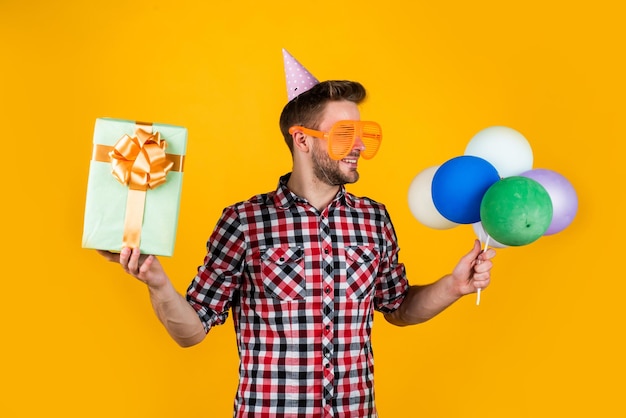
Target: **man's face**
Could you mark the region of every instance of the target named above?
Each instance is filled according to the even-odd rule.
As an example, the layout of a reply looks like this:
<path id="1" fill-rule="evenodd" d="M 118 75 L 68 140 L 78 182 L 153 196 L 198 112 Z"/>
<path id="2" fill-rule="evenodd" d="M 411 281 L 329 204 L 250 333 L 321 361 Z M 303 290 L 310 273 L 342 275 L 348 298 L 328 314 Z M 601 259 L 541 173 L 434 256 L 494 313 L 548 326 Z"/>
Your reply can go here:
<path id="1" fill-rule="evenodd" d="M 344 159 L 337 161 L 330 158 L 328 154 L 328 145 L 325 139 L 314 138 L 312 152 L 312 159 L 314 174 L 321 181 L 332 186 L 354 183 L 359 179 L 359 174 L 357 170 L 359 155 L 364 146 L 359 137 L 355 142 L 354 146 L 350 153 Z M 342 120 L 360 120 L 360 113 L 356 104 L 349 101 L 332 101 L 326 104 L 318 130 L 325 132 L 329 131 L 335 122 Z"/>

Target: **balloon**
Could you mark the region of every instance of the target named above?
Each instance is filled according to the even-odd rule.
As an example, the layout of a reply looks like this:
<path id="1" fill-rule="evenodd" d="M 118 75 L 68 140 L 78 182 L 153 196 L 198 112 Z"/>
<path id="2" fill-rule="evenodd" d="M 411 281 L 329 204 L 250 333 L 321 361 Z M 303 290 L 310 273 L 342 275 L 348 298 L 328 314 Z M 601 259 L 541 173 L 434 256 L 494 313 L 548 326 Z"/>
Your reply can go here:
<path id="1" fill-rule="evenodd" d="M 515 130 L 504 126 L 492 126 L 484 129 L 475 134 L 466 147 L 464 155 L 471 155 L 483 158 L 491 163 L 496 169 L 501 177 L 507 177 L 521 174 L 523 172 L 532 169 L 533 159 L 533 153 L 529 143 L 523 135 Z"/>
<path id="2" fill-rule="evenodd" d="M 425 226 L 436 229 L 451 229 L 459 224 L 450 221 L 442 216 L 436 209 L 432 200 L 432 180 L 435 173 L 439 166 L 434 166 L 425 169 L 416 175 L 409 186 L 408 195 L 408 201 L 410 210 L 414 217 Z"/>
<path id="3" fill-rule="evenodd" d="M 473 156 L 460 156 L 447 161 L 436 170 L 432 182 L 432 197 L 435 207 L 442 216 L 455 223 L 468 224 L 480 221 L 480 205 L 484 194 L 490 186 L 500 179 L 497 171 L 490 163 L 481 158 Z"/>
<path id="4" fill-rule="evenodd" d="M 481 222 L 477 222 L 472 224 L 473 229 L 476 236 L 480 241 L 482 243 L 486 243 L 489 236 L 488 247 L 499 248 L 504 248 L 508 247 L 508 246 L 497 241 L 487 234 Z"/>
<path id="5" fill-rule="evenodd" d="M 530 178 L 541 184 L 547 191 L 551 199 L 553 210 L 553 215 L 552 220 L 547 230 L 544 235 L 550 235 L 561 231 L 567 227 L 573 220 L 577 212 L 578 206 L 578 200 L 576 192 L 571 184 L 565 177 L 558 173 L 547 169 L 534 169 L 522 173 L 521 176 Z"/>
<path id="6" fill-rule="evenodd" d="M 538 239 L 545 233 L 549 226 L 553 215 L 553 210 L 550 197 L 546 189 L 533 179 L 520 176 L 513 176 L 501 180 L 492 185 L 484 195 L 480 208 L 481 221 L 484 228 L 489 235 L 502 244 L 514 246 L 526 245 Z"/>

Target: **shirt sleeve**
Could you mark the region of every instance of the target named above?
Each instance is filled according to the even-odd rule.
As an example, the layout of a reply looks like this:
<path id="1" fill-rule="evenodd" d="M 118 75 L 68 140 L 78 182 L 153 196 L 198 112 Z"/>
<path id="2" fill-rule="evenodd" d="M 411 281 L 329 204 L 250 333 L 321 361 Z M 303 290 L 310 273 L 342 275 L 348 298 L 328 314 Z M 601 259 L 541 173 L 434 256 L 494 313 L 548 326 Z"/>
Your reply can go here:
<path id="1" fill-rule="evenodd" d="M 383 234 L 384 243 L 379 271 L 379 277 L 377 278 L 374 297 L 374 306 L 376 310 L 385 313 L 390 313 L 398 309 L 407 293 L 409 287 L 404 264 L 399 262 L 398 254 L 399 248 L 395 231 L 388 213 L 384 209 Z"/>
<path id="2" fill-rule="evenodd" d="M 229 207 L 224 210 L 213 231 L 207 243 L 207 252 L 203 264 L 198 267 L 198 272 L 188 288 L 186 298 L 189 303 L 197 312 L 202 322 L 207 333 L 212 326 L 224 323 L 228 316 L 228 311 L 232 303 L 233 298 L 239 288 L 243 270 L 243 264 L 246 244 L 239 217 L 234 207 Z"/>

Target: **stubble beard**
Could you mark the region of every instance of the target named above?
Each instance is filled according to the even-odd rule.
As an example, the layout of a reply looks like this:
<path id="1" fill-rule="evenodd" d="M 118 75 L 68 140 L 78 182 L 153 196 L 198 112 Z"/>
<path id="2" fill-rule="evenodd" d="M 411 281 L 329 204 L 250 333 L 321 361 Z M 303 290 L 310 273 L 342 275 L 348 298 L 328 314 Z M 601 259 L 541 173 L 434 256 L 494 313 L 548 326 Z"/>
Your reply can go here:
<path id="1" fill-rule="evenodd" d="M 332 186 L 338 186 L 355 183 L 359 178 L 359 173 L 355 170 L 351 171 L 347 174 L 342 172 L 340 169 L 340 161 L 333 160 L 322 150 L 317 147 L 314 147 L 312 157 L 314 175 L 322 182 Z"/>

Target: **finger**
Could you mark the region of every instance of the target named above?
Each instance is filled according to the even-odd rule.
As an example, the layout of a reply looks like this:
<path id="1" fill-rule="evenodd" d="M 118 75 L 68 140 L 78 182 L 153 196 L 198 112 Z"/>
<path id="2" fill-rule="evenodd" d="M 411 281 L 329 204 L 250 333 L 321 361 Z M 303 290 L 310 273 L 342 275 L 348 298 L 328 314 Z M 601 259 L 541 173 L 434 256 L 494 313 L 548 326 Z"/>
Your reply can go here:
<path id="1" fill-rule="evenodd" d="M 490 259 L 496 256 L 496 252 L 495 249 L 491 248 L 489 248 L 485 251 L 481 252 L 480 257 L 481 259 L 486 260 Z"/>
<path id="2" fill-rule="evenodd" d="M 487 260 L 488 261 L 483 261 L 479 264 L 475 265 L 471 280 L 474 282 L 481 282 L 490 279 L 491 273 L 491 269 L 493 266 L 491 261 Z"/>
<path id="3" fill-rule="evenodd" d="M 139 270 L 139 275 L 144 274 L 148 272 L 155 259 L 154 255 L 149 255 L 142 263 Z"/>
<path id="4" fill-rule="evenodd" d="M 474 265 L 474 270 L 475 274 L 480 274 L 485 273 L 490 271 L 493 266 L 493 263 L 489 260 L 483 260 L 479 259 L 475 262 L 477 263 Z"/>
<path id="5" fill-rule="evenodd" d="M 125 271 L 128 271 L 128 266 L 130 254 L 130 249 L 128 248 L 123 248 L 120 252 L 118 257 L 118 261 L 122 267 Z"/>
<path id="6" fill-rule="evenodd" d="M 477 257 L 473 266 L 475 272 L 481 272 L 489 270 L 493 265 L 490 260 L 495 256 L 495 251 L 486 250 L 488 251 L 482 251 Z"/>
<path id="7" fill-rule="evenodd" d="M 478 253 L 482 252 L 481 243 L 478 239 L 475 239 L 474 241 L 474 245 L 472 249 L 472 253 L 473 252 L 477 251 Z"/>
<path id="8" fill-rule="evenodd" d="M 133 248 L 130 252 L 130 256 L 128 260 L 128 269 L 130 273 L 134 275 L 138 273 L 140 265 L 140 252 L 139 248 Z"/>
<path id="9" fill-rule="evenodd" d="M 472 285 L 474 285 L 474 287 L 483 289 L 487 287 L 491 281 L 491 277 L 488 275 L 484 276 L 480 275 L 478 275 L 472 279 Z"/>
<path id="10" fill-rule="evenodd" d="M 473 248 L 465 255 L 462 258 L 462 262 L 468 263 L 470 265 L 474 265 L 472 264 L 476 262 L 477 258 L 481 251 L 480 243 L 477 239 L 476 241 L 475 239 Z"/>
<path id="11" fill-rule="evenodd" d="M 472 286 L 476 289 L 483 289 L 483 290 L 489 286 L 490 282 L 491 281 L 489 277 L 485 278 L 481 278 L 479 279 L 475 277 L 472 281 Z"/>

